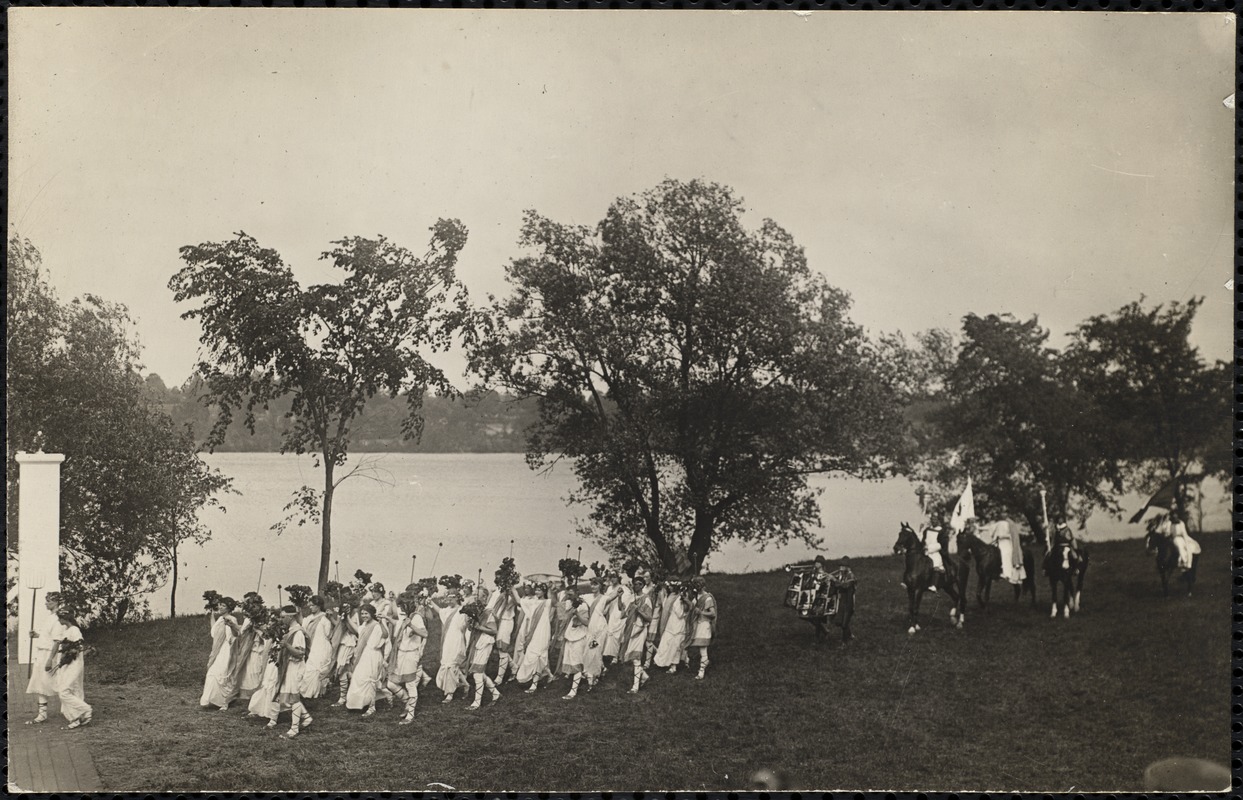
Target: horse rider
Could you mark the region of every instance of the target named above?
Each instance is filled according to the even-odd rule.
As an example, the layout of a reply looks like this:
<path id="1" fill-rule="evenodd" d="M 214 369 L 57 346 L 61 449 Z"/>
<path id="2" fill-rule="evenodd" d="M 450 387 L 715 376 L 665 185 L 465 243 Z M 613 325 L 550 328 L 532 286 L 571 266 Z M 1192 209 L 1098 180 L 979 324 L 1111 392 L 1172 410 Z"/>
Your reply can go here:
<path id="1" fill-rule="evenodd" d="M 1189 535 L 1185 521 L 1185 515 L 1173 509 L 1157 529 L 1157 532 L 1168 537 L 1176 548 L 1179 555 L 1179 567 L 1183 569 L 1191 569 L 1194 554 L 1200 553 L 1200 545 Z"/>
<path id="2" fill-rule="evenodd" d="M 1061 546 L 1065 546 L 1069 549 L 1072 559 L 1077 562 L 1082 560 L 1078 541 L 1065 519 L 1059 519 L 1055 525 L 1053 544 L 1054 549 Z"/>
<path id="3" fill-rule="evenodd" d="M 932 518 L 929 525 L 925 528 L 922 534 L 922 539 L 926 554 L 932 562 L 934 571 L 927 591 L 936 592 L 937 572 L 943 577 L 946 573 L 941 553 L 940 537 L 943 530 L 941 517 L 937 516 Z"/>

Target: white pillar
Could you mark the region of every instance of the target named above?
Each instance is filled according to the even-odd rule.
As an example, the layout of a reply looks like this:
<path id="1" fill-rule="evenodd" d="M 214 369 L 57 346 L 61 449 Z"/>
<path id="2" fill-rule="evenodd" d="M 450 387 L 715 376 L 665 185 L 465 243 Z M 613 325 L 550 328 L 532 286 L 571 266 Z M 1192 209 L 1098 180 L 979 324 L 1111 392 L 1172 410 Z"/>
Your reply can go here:
<path id="1" fill-rule="evenodd" d="M 19 452 L 15 456 L 19 466 L 18 531 L 19 618 L 18 639 L 18 664 L 30 664 L 30 633 L 32 620 L 36 631 L 45 624 L 48 613 L 44 601 L 47 591 L 59 591 L 60 494 L 60 465 L 65 459 L 64 454 L 50 454 L 41 451 L 33 453 Z"/>

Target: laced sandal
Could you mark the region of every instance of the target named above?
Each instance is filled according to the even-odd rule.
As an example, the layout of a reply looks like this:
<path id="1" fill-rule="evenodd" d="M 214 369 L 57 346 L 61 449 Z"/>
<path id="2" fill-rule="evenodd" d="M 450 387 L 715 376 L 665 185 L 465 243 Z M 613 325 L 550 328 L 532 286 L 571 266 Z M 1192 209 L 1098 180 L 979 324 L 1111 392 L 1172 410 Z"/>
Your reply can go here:
<path id="1" fill-rule="evenodd" d="M 501 692 L 494 690 L 490 700 L 489 705 L 495 705 L 501 698 Z"/>
<path id="2" fill-rule="evenodd" d="M 413 715 L 406 715 L 396 724 L 403 726 L 413 724 L 414 720 Z"/>
<path id="3" fill-rule="evenodd" d="M 300 734 L 300 730 L 296 728 L 292 728 L 283 735 L 285 739 L 292 739 L 296 738 Z"/>
<path id="4" fill-rule="evenodd" d="M 48 717 L 47 708 L 46 706 L 40 706 L 37 716 L 34 718 L 25 722 L 26 725 L 32 725 L 41 724 L 47 721 Z"/>
<path id="5" fill-rule="evenodd" d="M 366 718 L 374 716 L 376 712 L 376 708 L 373 704 L 366 709 L 362 715 L 363 718 Z"/>
<path id="6" fill-rule="evenodd" d="M 265 727 L 267 729 L 274 729 L 278 726 L 276 720 L 270 720 Z"/>

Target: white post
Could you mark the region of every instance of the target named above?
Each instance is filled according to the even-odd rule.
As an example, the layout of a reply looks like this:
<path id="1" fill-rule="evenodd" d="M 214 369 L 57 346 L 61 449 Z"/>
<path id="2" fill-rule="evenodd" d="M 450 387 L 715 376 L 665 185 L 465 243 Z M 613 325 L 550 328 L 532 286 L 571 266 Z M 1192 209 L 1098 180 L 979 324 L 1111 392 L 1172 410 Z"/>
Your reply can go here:
<path id="1" fill-rule="evenodd" d="M 65 459 L 64 454 L 18 452 L 15 457 L 19 465 L 18 529 L 19 621 L 18 634 L 18 664 L 30 664 L 30 629 L 37 630 L 44 625 L 48 613 L 44 601 L 47 592 L 59 591 L 60 487 L 60 465 Z"/>

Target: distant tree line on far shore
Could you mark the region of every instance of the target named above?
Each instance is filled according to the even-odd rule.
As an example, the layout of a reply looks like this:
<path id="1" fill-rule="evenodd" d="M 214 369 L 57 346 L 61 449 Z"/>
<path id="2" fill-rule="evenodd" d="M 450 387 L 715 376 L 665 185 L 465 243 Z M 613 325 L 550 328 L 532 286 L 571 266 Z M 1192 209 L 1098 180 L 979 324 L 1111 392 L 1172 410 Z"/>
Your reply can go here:
<path id="1" fill-rule="evenodd" d="M 378 395 L 370 401 L 351 427 L 351 439 L 356 452 L 491 453 L 524 451 L 526 430 L 538 417 L 538 404 L 534 398 L 517 399 L 494 391 L 455 398 L 427 395 L 423 402 L 424 428 L 418 441 L 402 437 L 402 422 L 407 412 L 406 398 Z M 203 395 L 200 378 L 192 377 L 181 387 L 167 387 L 159 375 L 152 373 L 144 381 L 150 397 L 173 421 L 179 429 L 188 426 L 197 442 L 204 441 L 215 420 L 215 411 L 199 398 Z M 280 452 L 282 433 L 291 402 L 287 396 L 273 401 L 268 409 L 256 412 L 254 435 L 250 433 L 238 418 L 230 425 L 221 444 L 213 449 L 218 452 Z"/>

